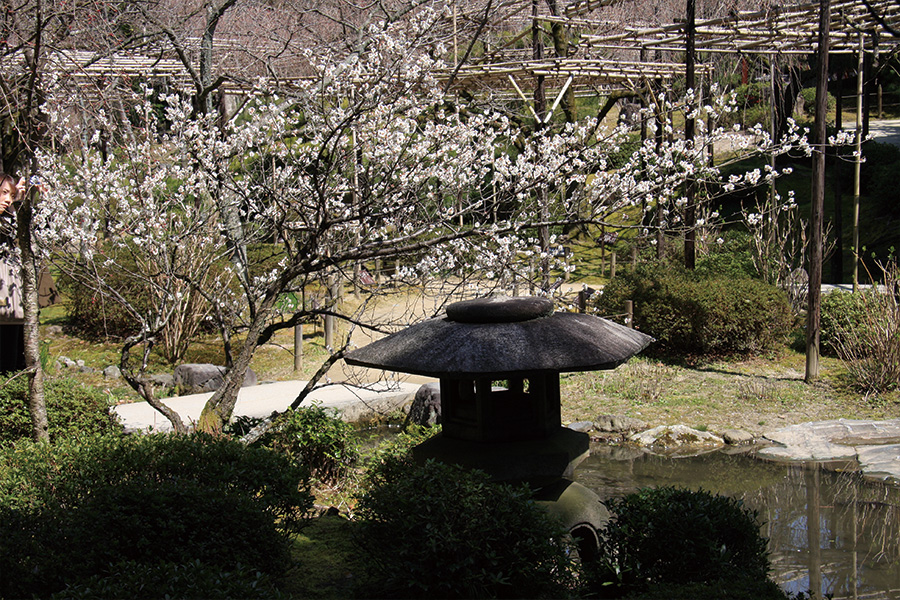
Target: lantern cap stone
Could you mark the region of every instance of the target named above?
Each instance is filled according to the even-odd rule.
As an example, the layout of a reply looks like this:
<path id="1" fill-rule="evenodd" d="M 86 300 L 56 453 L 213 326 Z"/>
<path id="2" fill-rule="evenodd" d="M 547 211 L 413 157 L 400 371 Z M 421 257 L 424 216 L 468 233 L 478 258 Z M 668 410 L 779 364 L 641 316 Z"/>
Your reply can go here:
<path id="1" fill-rule="evenodd" d="M 448 306 L 447 315 L 420 322 L 349 353 L 345 358 L 347 364 L 441 378 L 503 376 L 531 373 L 538 371 L 567 372 L 612 369 L 643 349 L 654 340 L 643 333 L 595 316 L 577 313 L 553 312 L 553 302 L 545 298 L 523 297 L 492 297 L 454 303 Z"/>

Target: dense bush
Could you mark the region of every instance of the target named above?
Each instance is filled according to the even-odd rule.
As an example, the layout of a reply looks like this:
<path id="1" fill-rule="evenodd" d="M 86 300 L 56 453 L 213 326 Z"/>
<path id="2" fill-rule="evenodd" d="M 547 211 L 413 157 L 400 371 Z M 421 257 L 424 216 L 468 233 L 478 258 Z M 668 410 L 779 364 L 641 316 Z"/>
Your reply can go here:
<path id="1" fill-rule="evenodd" d="M 789 302 L 783 291 L 761 281 L 749 278 L 690 272 L 678 265 L 666 262 L 645 263 L 613 280 L 605 287 L 595 306 L 600 315 L 621 313 L 626 300 L 634 301 L 634 326 L 657 339 L 649 351 L 666 354 L 749 354 L 770 351 L 783 342 L 793 325 Z"/>
<path id="2" fill-rule="evenodd" d="M 138 325 L 133 315 L 122 305 L 79 281 L 61 273 L 56 281 L 63 296 L 68 318 L 65 325 L 66 330 L 90 340 L 113 339 L 121 339 L 138 332 Z M 112 269 L 102 273 L 105 282 L 119 294 L 137 307 L 146 307 L 149 303 L 146 292 L 131 279 L 125 277 L 118 271 Z"/>
<path id="3" fill-rule="evenodd" d="M 207 565 L 198 560 L 181 563 L 167 561 L 151 564 L 134 561 L 117 562 L 110 570 L 113 575 L 92 577 L 81 583 L 67 586 L 63 591 L 52 596 L 56 600 L 91 600 L 104 599 L 155 600 L 161 598 L 176 598 L 188 600 L 251 598 L 258 600 L 284 598 L 274 586 L 269 576 L 242 566 L 227 570 Z"/>
<path id="4" fill-rule="evenodd" d="M 51 439 L 70 436 L 76 434 L 113 432 L 119 429 L 119 425 L 109 409 L 109 401 L 103 391 L 83 384 L 70 378 L 44 381 L 45 402 Z M 4 384 L 0 389 L 0 447 L 8 445 L 31 435 L 31 422 L 27 406 L 27 378 L 18 377 Z"/>
<path id="5" fill-rule="evenodd" d="M 372 473 L 371 488 L 360 498 L 358 506 L 358 541 L 365 553 L 371 577 L 382 589 L 366 591 L 376 597 L 444 598 L 563 597 L 568 593 L 573 582 L 563 531 L 552 523 L 547 513 L 530 499 L 531 493 L 527 487 L 493 484 L 486 474 L 430 461 L 420 467 L 408 461 L 389 459 Z"/>
<path id="6" fill-rule="evenodd" d="M 816 87 L 810 87 L 801 89 L 801 94 L 803 101 L 803 109 L 804 113 L 811 116 L 815 115 L 815 109 Z M 828 93 L 826 98 L 827 110 L 832 112 L 836 107 L 836 98 L 832 93 Z"/>
<path id="7" fill-rule="evenodd" d="M 132 560 L 152 566 L 162 561 L 182 563 L 197 559 L 211 568 L 234 570 L 239 565 L 270 574 L 278 574 L 288 565 L 288 535 L 297 529 L 312 504 L 306 472 L 284 457 L 265 449 L 248 448 L 237 441 L 196 434 L 192 436 L 163 435 L 118 437 L 103 436 L 61 441 L 53 445 L 22 442 L 0 454 L 0 573 L 0 597 L 17 597 L 55 593 L 68 584 L 109 576 L 116 563 Z"/>
<path id="8" fill-rule="evenodd" d="M 750 251 L 749 234 L 745 231 L 729 231 L 722 234 L 721 244 L 713 245 L 707 253 L 697 256 L 696 263 L 696 275 L 704 279 L 717 278 L 745 278 L 755 276 L 757 272 Z"/>
<path id="9" fill-rule="evenodd" d="M 837 356 L 837 346 L 841 332 L 849 329 L 855 326 L 862 327 L 865 321 L 865 315 L 866 307 L 861 294 L 837 291 L 822 295 L 821 304 L 820 329 L 820 343 L 823 354 Z"/>
<path id="10" fill-rule="evenodd" d="M 646 589 L 654 585 L 662 587 L 673 585 L 712 584 L 726 588 L 731 585 L 767 587 L 769 565 L 765 539 L 761 535 L 756 513 L 746 510 L 738 500 L 701 491 L 663 487 L 654 489 L 644 489 L 623 498 L 607 501 L 612 515 L 602 534 L 599 568 L 592 573 L 591 581 L 595 589 L 614 586 L 619 592 Z"/>
<path id="11" fill-rule="evenodd" d="M 359 450 L 352 426 L 319 405 L 314 405 L 287 412 L 281 415 L 269 430 L 257 443 L 289 457 L 294 461 L 308 468 L 312 476 L 326 484 L 333 484 L 339 481 L 358 458 Z"/>
<path id="12" fill-rule="evenodd" d="M 827 316 L 828 343 L 847 368 L 847 374 L 853 386 L 866 394 L 886 392 L 900 388 L 900 267 L 895 260 L 880 266 L 881 283 L 879 287 L 874 287 L 851 294 L 840 294 L 833 292 L 823 301 L 822 314 L 822 331 L 824 336 Z"/>

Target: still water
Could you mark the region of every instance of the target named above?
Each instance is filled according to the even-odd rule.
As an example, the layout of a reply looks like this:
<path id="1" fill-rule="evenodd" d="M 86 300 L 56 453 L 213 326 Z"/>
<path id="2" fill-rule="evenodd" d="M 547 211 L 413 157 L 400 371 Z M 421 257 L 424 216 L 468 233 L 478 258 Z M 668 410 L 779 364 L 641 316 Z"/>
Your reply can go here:
<path id="1" fill-rule="evenodd" d="M 749 451 L 730 453 L 722 451 L 687 457 L 664 457 L 633 448 L 594 445 L 590 455 L 576 470 L 575 479 L 604 498 L 619 497 L 641 488 L 668 485 L 705 490 L 738 498 L 749 508 L 758 512 L 763 534 L 768 538 L 774 579 L 787 591 L 793 593 L 819 590 L 823 597 L 862 599 L 900 599 L 900 486 L 862 478 L 850 464 L 794 463 L 773 462 L 757 458 Z"/>

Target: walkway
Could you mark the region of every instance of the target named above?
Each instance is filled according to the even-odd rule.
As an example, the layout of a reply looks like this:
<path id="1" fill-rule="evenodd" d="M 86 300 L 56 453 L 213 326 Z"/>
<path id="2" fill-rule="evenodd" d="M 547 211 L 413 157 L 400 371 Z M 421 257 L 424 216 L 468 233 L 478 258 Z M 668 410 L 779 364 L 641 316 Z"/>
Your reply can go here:
<path id="1" fill-rule="evenodd" d="M 307 406 L 317 403 L 324 407 L 332 409 L 348 421 L 364 421 L 390 415 L 402 409 L 405 404 L 411 402 L 420 384 L 404 382 L 384 382 L 370 386 L 365 389 L 342 384 L 329 385 L 315 389 L 303 404 Z M 265 418 L 276 412 L 281 412 L 289 407 L 306 385 L 306 381 L 285 381 L 241 388 L 233 416 Z M 126 430 L 164 432 L 172 430 L 172 426 L 164 416 L 144 401 L 114 406 L 113 410 L 119 417 Z M 177 412 L 185 422 L 193 423 L 197 421 L 207 400 L 212 396 L 212 392 L 170 398 L 161 400 Z"/>

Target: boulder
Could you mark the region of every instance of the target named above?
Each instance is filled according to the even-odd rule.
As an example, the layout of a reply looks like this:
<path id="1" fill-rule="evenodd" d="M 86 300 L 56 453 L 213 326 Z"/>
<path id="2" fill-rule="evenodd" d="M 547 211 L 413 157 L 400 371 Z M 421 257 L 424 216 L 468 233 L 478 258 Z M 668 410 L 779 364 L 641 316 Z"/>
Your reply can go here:
<path id="1" fill-rule="evenodd" d="M 174 384 L 186 394 L 213 392 L 222 387 L 227 370 L 224 366 L 196 363 L 186 363 L 176 367 L 173 374 Z M 253 386 L 257 384 L 257 375 L 248 367 L 242 387 Z"/>
<path id="2" fill-rule="evenodd" d="M 668 449 L 687 446 L 716 447 L 724 445 L 723 439 L 711 433 L 693 429 L 683 425 L 675 425 L 673 426 L 662 426 L 629 436 L 629 440 L 645 447 Z"/>
<path id="3" fill-rule="evenodd" d="M 593 428 L 593 423 L 590 421 L 580 421 L 578 422 L 574 422 L 568 425 L 568 428 L 579 432 L 586 433 L 590 432 Z"/>
<path id="4" fill-rule="evenodd" d="M 121 378 L 121 371 L 117 365 L 109 365 L 102 370 L 102 373 L 105 379 L 117 379 Z"/>
<path id="5" fill-rule="evenodd" d="M 441 423 L 441 399 L 440 386 L 438 382 L 431 382 L 421 385 L 416 392 L 407 417 L 407 423 L 411 423 L 424 426 L 432 426 Z"/>
<path id="6" fill-rule="evenodd" d="M 594 429 L 600 432 L 609 433 L 631 433 L 645 430 L 647 427 L 646 423 L 638 419 L 626 416 L 608 415 L 601 415 L 593 423 Z"/>
<path id="7" fill-rule="evenodd" d="M 750 433 L 745 431 L 733 429 L 729 429 L 722 432 L 722 437 L 726 444 L 731 445 L 742 445 L 751 444 L 755 441 L 755 437 Z"/>
<path id="8" fill-rule="evenodd" d="M 175 384 L 173 375 L 167 373 L 151 374 L 149 379 L 155 386 L 163 388 L 174 388 Z"/>

